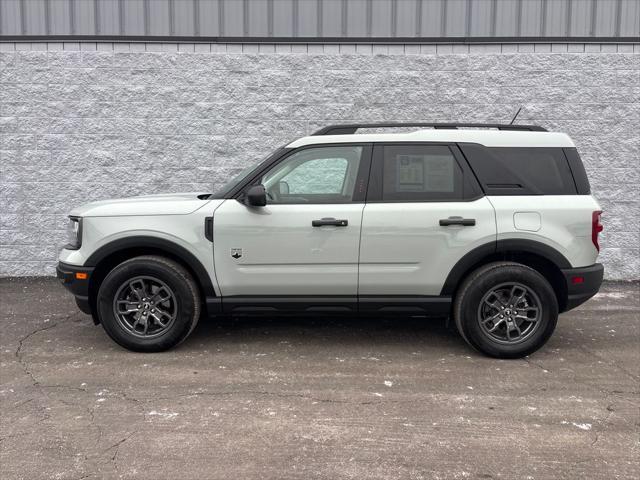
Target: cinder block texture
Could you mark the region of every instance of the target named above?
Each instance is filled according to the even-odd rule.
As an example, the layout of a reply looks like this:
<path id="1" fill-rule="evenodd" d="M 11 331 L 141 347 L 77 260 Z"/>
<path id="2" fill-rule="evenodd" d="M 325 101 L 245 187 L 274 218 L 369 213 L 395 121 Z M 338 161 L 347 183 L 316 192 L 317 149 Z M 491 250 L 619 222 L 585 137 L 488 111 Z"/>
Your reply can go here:
<path id="1" fill-rule="evenodd" d="M 255 48 L 249 53 L 238 52 L 124 51 L 0 51 L 0 275 L 53 275 L 57 251 L 65 242 L 65 215 L 72 207 L 94 200 L 153 193 L 199 190 L 209 191 L 277 147 L 329 123 L 363 121 L 508 122 L 519 107 L 524 106 L 517 122 L 537 124 L 572 135 L 587 167 L 594 193 L 604 208 L 605 229 L 602 254 L 608 279 L 640 279 L 640 210 L 638 206 L 640 123 L 640 53 L 595 53 L 541 52 L 489 51 L 469 49 L 459 55 L 447 50 L 414 49 L 412 54 L 354 48 L 351 54 L 338 49 L 272 50 L 271 54 Z"/>

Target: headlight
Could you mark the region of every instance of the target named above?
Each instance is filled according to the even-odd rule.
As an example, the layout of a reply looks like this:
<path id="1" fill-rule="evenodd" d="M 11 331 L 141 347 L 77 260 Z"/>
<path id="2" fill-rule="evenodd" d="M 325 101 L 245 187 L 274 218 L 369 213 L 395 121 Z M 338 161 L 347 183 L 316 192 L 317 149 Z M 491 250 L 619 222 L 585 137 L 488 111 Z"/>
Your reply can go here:
<path id="1" fill-rule="evenodd" d="M 68 232 L 68 244 L 63 248 L 70 250 L 76 250 L 81 247 L 82 239 L 82 217 L 74 217 L 70 216 L 67 230 Z"/>

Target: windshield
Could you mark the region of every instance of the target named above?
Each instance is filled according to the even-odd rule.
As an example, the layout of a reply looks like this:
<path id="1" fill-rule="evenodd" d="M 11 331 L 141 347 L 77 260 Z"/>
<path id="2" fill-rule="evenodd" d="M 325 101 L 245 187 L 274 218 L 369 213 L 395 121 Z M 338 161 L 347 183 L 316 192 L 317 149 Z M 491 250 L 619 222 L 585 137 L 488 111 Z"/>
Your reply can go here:
<path id="1" fill-rule="evenodd" d="M 219 188 L 211 195 L 208 197 L 213 199 L 220 198 L 224 198 L 238 185 L 254 171 L 258 169 L 261 164 L 274 156 L 279 156 L 285 148 L 281 147 L 258 161 L 252 163 L 241 171 L 225 184 Z"/>

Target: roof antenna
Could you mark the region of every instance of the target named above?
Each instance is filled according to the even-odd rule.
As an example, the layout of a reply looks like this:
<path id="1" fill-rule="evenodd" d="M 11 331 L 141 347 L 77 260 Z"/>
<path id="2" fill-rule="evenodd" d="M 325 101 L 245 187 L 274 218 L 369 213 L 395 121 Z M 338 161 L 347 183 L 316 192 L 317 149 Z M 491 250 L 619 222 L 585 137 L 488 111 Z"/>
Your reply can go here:
<path id="1" fill-rule="evenodd" d="M 521 106 L 516 113 L 512 119 L 510 123 L 510 125 L 513 125 L 516 119 L 521 111 L 523 107 Z"/>

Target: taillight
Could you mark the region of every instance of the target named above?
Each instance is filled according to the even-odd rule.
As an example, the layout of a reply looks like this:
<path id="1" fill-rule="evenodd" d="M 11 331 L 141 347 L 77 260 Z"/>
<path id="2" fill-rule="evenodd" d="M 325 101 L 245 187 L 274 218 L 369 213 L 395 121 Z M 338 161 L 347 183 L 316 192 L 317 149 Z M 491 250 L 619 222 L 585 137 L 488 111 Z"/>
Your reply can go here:
<path id="1" fill-rule="evenodd" d="M 592 241 L 597 250 L 600 251 L 600 248 L 598 239 L 599 233 L 603 230 L 603 226 L 601 223 L 601 217 L 602 211 L 592 211 Z"/>

